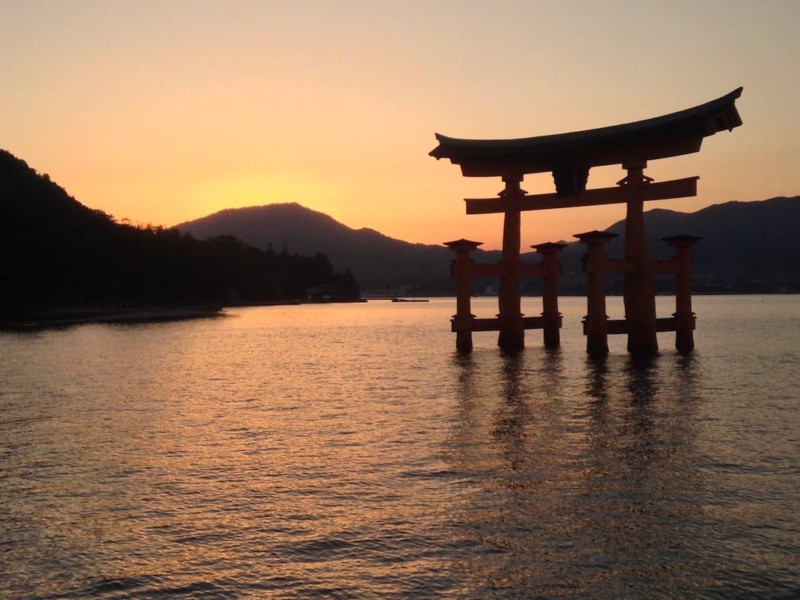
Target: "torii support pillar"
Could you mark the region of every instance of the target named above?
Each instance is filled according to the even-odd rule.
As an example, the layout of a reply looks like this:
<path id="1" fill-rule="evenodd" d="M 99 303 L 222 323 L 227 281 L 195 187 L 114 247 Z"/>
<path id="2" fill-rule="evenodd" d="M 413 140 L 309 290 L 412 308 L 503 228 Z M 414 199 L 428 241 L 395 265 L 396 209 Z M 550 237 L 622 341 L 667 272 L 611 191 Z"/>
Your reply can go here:
<path id="1" fill-rule="evenodd" d="M 560 343 L 561 314 L 558 307 L 558 281 L 560 274 L 560 266 L 557 255 L 565 248 L 567 244 L 549 242 L 532 246 L 542 257 L 542 266 L 543 334 L 545 348 L 558 348 Z"/>
<path id="2" fill-rule="evenodd" d="M 473 349 L 472 334 L 475 316 L 471 312 L 471 272 L 472 262 L 470 253 L 483 243 L 481 242 L 460 239 L 443 244 L 456 252 L 456 257 L 452 264 L 452 268 L 457 284 L 457 310 L 452 319 L 452 327 L 456 334 L 456 347 L 459 352 L 469 352 Z"/>
<path id="3" fill-rule="evenodd" d="M 625 272 L 624 287 L 624 302 L 628 333 L 627 350 L 633 355 L 652 355 L 658 352 L 655 294 L 653 278 L 653 264 L 650 258 L 644 223 L 644 187 L 649 180 L 642 174 L 647 162 L 622 165 L 627 171 L 627 177 L 621 182 L 626 193 L 626 201 L 627 209 L 625 225 L 625 257 L 628 267 Z"/>
<path id="4" fill-rule="evenodd" d="M 662 239 L 675 249 L 675 258 L 677 262 L 676 283 L 676 310 L 674 314 L 675 320 L 676 340 L 675 345 L 678 350 L 686 352 L 693 350 L 694 346 L 693 331 L 695 327 L 695 315 L 692 309 L 691 288 L 691 277 L 693 266 L 691 247 L 703 238 L 687 235 L 677 235 Z"/>
<path id="5" fill-rule="evenodd" d="M 521 212 L 520 201 L 526 193 L 520 187 L 522 175 L 507 175 L 503 177 L 505 188 L 500 194 L 504 215 L 502 254 L 503 273 L 500 279 L 498 299 L 499 307 L 499 327 L 498 346 L 504 350 L 515 351 L 524 348 L 524 324 L 521 309 L 521 260 L 520 256 L 521 238 Z"/>
<path id="6" fill-rule="evenodd" d="M 594 356 L 606 356 L 609 352 L 607 339 L 608 333 L 608 317 L 606 313 L 606 301 L 605 282 L 607 263 L 604 246 L 617 235 L 597 230 L 574 235 L 587 247 L 585 269 L 587 277 L 587 314 L 584 320 L 584 332 L 587 337 L 587 353 Z"/>

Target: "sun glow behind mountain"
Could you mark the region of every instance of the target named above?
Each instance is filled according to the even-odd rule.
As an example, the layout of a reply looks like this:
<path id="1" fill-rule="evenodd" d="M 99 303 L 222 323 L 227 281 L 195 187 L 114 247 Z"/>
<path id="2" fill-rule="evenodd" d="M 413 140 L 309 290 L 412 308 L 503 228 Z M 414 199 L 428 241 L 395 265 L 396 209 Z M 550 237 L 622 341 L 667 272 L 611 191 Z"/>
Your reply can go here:
<path id="1" fill-rule="evenodd" d="M 465 236 L 497 248 L 501 231 L 497 216 L 465 216 L 462 198 L 495 196 L 502 188 L 500 180 L 465 180 L 456 167 L 427 155 L 436 144 L 433 133 L 472 138 L 529 137 L 611 125 L 657 116 L 700 104 L 742 85 L 746 89 L 739 106 L 745 126 L 707 139 L 700 154 L 650 164 L 647 174 L 659 180 L 700 175 L 698 198 L 652 204 L 678 210 L 696 210 L 713 203 L 797 194 L 800 186 L 795 156 L 800 152 L 800 124 L 794 107 L 800 100 L 800 85 L 793 62 L 800 49 L 794 27 L 800 18 L 800 3 L 771 3 L 768 11 L 751 2 L 586 3 L 338 2 L 261 3 L 243 0 L 233 5 L 211 2 L 112 3 L 88 0 L 37 4 L 0 2 L 0 65 L 6 74 L 0 108 L 6 116 L 0 144 L 65 186 L 68 192 L 87 205 L 136 222 L 170 225 L 230 207 L 297 201 L 354 227 L 371 227 L 400 239 L 431 244 Z M 585 210 L 556 210 L 523 217 L 523 244 L 562 239 L 619 219 L 619 206 Z M 614 184 L 623 171 L 596 169 L 590 175 L 590 188 Z M 531 193 L 552 192 L 550 176 L 533 176 L 522 184 Z"/>
<path id="2" fill-rule="evenodd" d="M 336 206 L 332 201 L 337 197 L 335 186 L 315 179 L 312 174 L 292 173 L 245 172 L 222 174 L 195 182 L 191 189 L 190 196 L 193 204 L 201 214 L 208 214 L 219 209 L 219 198 L 226 198 L 225 208 L 237 208 L 262 204 L 280 203 L 286 198 L 303 198 L 317 206 L 326 207 Z"/>

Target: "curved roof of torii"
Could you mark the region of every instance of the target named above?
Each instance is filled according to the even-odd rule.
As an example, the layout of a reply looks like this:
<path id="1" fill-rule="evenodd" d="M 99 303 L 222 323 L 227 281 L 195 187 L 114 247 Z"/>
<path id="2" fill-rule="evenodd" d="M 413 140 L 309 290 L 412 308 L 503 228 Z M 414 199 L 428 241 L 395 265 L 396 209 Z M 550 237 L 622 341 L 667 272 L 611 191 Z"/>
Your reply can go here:
<path id="1" fill-rule="evenodd" d="M 741 87 L 724 96 L 693 108 L 641 121 L 589 130 L 519 139 L 489 140 L 458 139 L 436 134 L 439 145 L 428 154 L 438 159 L 447 157 L 454 164 L 460 165 L 464 176 L 494 176 L 519 175 L 551 171 L 563 167 L 589 167 L 617 164 L 632 164 L 644 161 L 681 155 L 699 151 L 703 138 L 724 130 L 730 130 L 743 124 L 734 103 L 743 91 Z"/>

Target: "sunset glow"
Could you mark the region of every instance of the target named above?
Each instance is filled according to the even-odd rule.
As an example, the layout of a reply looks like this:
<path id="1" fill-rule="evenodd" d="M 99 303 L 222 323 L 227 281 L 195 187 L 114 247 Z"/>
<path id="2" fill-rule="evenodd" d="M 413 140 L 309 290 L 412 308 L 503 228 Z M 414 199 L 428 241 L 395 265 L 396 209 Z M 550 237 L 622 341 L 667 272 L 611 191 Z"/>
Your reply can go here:
<path id="1" fill-rule="evenodd" d="M 228 208 L 294 201 L 356 228 L 368 227 L 402 240 L 435 244 L 460 237 L 482 240 L 487 248 L 498 248 L 501 233 L 497 216 L 465 216 L 463 198 L 495 196 L 503 187 L 499 180 L 464 179 L 456 166 L 429 157 L 437 133 L 466 138 L 527 137 L 599 127 L 654 117 L 697 105 L 744 86 L 739 108 L 744 126 L 706 139 L 701 153 L 650 164 L 646 174 L 659 180 L 700 175 L 698 197 L 649 204 L 688 212 L 728 200 L 757 200 L 800 193 L 797 159 L 800 149 L 800 77 L 798 73 L 800 4 L 790 0 L 759 3 L 738 0 L 668 3 L 616 1 L 595 2 L 325 2 L 185 1 L 135 2 L 71 1 L 0 2 L 0 63 L 5 77 L 0 109 L 4 115 L 0 145 L 48 175 L 82 203 L 134 222 L 169 226 Z M 523 217 L 523 245 L 571 238 L 576 232 L 605 227 L 624 216 L 622 206 L 550 211 Z M 609 168 L 592 170 L 588 187 L 614 185 L 623 171 Z M 552 192 L 551 176 L 536 174 L 522 183 L 529 193 Z"/>

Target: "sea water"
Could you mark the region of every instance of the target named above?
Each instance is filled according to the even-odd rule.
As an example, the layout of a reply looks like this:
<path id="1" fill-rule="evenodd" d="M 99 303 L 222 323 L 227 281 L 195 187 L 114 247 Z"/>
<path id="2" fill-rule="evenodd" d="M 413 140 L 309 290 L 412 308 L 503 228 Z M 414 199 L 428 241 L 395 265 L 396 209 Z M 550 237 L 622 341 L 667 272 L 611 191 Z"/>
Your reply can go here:
<path id="1" fill-rule="evenodd" d="M 798 296 L 695 297 L 697 350 L 687 356 L 673 350 L 673 334 L 659 334 L 660 354 L 646 362 L 628 357 L 623 336 L 613 336 L 606 360 L 589 359 L 580 327 L 586 299 L 560 298 L 564 321 L 560 350 L 544 350 L 540 331 L 526 331 L 526 350 L 515 355 L 497 350 L 495 333 L 475 333 L 475 351 L 459 356 L 449 325 L 455 299 L 434 299 L 429 302 L 283 306 L 228 309 L 222 318 L 135 325 L 91 325 L 0 333 L 0 598 L 753 598 L 792 598 L 800 596 L 800 304 Z M 494 316 L 497 299 L 479 298 L 472 305 L 477 316 Z M 541 299 L 524 298 L 525 314 L 540 313 Z M 659 298 L 659 317 L 672 313 L 671 298 Z M 609 299 L 609 316 L 621 318 L 621 300 Z"/>

